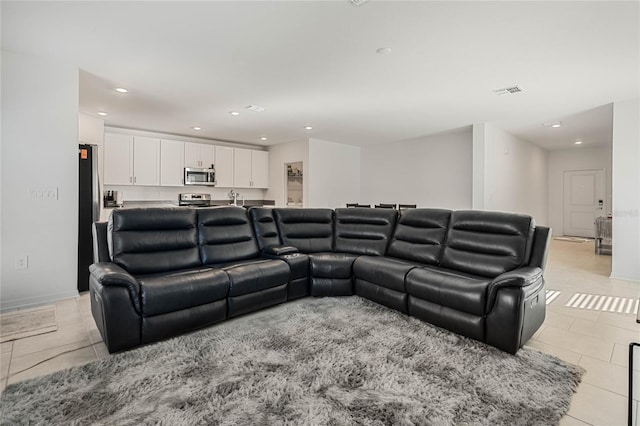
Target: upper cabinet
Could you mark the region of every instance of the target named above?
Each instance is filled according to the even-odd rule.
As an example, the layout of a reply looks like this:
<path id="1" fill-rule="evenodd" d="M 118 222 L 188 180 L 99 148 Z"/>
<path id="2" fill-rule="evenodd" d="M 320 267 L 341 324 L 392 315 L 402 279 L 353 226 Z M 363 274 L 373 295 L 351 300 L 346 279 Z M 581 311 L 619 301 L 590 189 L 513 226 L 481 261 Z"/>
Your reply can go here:
<path id="1" fill-rule="evenodd" d="M 104 175 L 105 185 L 141 185 L 158 186 L 160 182 L 160 140 L 155 138 L 141 137 L 128 135 L 105 133 L 104 166 Z"/>
<path id="2" fill-rule="evenodd" d="M 215 156 L 216 160 L 215 164 L 216 176 L 216 186 L 230 188 L 234 186 L 234 148 L 222 146 L 215 146 Z"/>
<path id="3" fill-rule="evenodd" d="M 215 145 L 185 142 L 184 145 L 184 167 L 197 168 L 211 168 L 211 166 L 215 164 Z"/>
<path id="4" fill-rule="evenodd" d="M 234 148 L 234 188 L 251 188 L 251 149 Z"/>
<path id="5" fill-rule="evenodd" d="M 252 187 L 259 188 L 268 188 L 269 184 L 269 153 L 266 151 L 252 151 Z"/>
<path id="6" fill-rule="evenodd" d="M 238 148 L 234 148 L 234 187 L 239 188 L 268 188 L 268 151 L 260 151 Z"/>
<path id="7" fill-rule="evenodd" d="M 133 145 L 134 149 L 133 160 L 133 181 L 134 185 L 156 186 L 160 185 L 160 139 L 145 137 L 141 137 L 135 136 Z"/>
<path id="8" fill-rule="evenodd" d="M 115 185 L 180 186 L 184 185 L 184 168 L 209 168 L 213 165 L 216 171 L 216 186 L 223 188 L 268 188 L 269 153 L 265 151 L 171 140 L 114 133 L 104 133 L 104 185 Z"/>
<path id="9" fill-rule="evenodd" d="M 105 133 L 104 140 L 104 181 L 105 185 L 133 185 L 133 136 L 119 134 Z"/>
<path id="10" fill-rule="evenodd" d="M 184 175 L 183 171 L 184 167 L 184 155 L 185 153 L 184 142 L 168 140 L 161 140 L 160 151 L 160 186 L 182 186 L 184 183 Z"/>

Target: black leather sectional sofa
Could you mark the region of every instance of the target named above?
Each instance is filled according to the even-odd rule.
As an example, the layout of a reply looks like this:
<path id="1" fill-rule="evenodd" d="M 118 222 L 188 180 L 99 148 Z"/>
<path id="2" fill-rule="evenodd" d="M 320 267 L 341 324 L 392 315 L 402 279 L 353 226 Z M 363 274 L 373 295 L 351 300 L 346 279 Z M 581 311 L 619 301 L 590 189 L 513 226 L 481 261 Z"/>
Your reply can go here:
<path id="1" fill-rule="evenodd" d="M 110 353 L 151 342 L 304 296 L 342 296 L 357 295 L 441 327 L 486 343 L 514 354 L 543 323 L 545 315 L 544 272 L 551 229 L 535 225 L 530 216 L 497 212 L 430 209 L 391 210 L 358 208 L 340 209 L 288 209 L 219 207 L 215 208 L 155 208 L 114 210 L 109 222 L 94 224 L 95 263 L 90 268 L 91 310 Z"/>

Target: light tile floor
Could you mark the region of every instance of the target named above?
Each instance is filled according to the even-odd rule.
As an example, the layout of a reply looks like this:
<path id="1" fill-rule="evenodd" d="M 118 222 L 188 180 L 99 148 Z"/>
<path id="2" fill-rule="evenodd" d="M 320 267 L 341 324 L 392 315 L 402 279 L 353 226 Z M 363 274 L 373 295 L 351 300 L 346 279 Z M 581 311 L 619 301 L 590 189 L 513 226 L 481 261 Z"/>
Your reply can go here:
<path id="1" fill-rule="evenodd" d="M 561 426 L 582 425 L 622 426 L 627 424 L 627 411 L 628 343 L 632 341 L 640 342 L 640 324 L 636 324 L 634 315 L 592 311 L 565 307 L 570 297 L 577 292 L 640 298 L 640 283 L 610 279 L 611 256 L 595 256 L 593 242 L 579 243 L 553 240 L 545 276 L 548 289 L 559 290 L 563 293 L 548 306 L 546 321 L 527 345 L 583 367 L 587 371 L 574 397 L 568 415 L 561 420 Z M 0 393 L 9 384 L 110 356 L 91 317 L 88 293 L 78 297 L 57 302 L 58 331 L 0 344 Z M 640 377 L 640 358 L 633 364 L 638 366 Z M 635 392 L 640 395 L 640 384 Z"/>

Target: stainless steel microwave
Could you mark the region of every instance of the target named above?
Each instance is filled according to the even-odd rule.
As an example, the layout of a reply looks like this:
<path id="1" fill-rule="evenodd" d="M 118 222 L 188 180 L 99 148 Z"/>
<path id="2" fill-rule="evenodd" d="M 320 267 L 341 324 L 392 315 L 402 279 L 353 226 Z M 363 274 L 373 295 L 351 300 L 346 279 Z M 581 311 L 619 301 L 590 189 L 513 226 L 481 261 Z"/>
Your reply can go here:
<path id="1" fill-rule="evenodd" d="M 187 185 L 216 186 L 215 173 L 215 168 L 212 167 L 208 169 L 200 168 L 184 168 L 184 184 Z"/>

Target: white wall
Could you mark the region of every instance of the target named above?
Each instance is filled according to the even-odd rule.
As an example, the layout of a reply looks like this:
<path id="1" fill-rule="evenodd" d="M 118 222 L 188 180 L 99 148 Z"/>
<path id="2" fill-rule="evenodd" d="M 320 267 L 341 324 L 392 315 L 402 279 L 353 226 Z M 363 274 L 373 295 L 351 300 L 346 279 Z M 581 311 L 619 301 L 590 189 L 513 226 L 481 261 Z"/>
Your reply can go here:
<path id="1" fill-rule="evenodd" d="M 308 201 L 309 207 L 344 207 L 346 203 L 357 201 L 360 197 L 360 147 L 335 143 L 316 139 L 309 139 L 309 164 L 305 172 L 308 177 Z"/>
<path id="2" fill-rule="evenodd" d="M 2 270 L 0 280 L 1 310 L 43 303 L 76 295 L 78 179 L 78 68 L 70 64 L 6 51 L 2 51 L 2 81 L 1 177 L 2 216 L 0 225 L 2 229 Z M 33 199 L 32 191 L 49 187 L 58 188 L 58 200 Z M 15 257 L 28 256 L 28 269 L 18 270 L 14 268 Z"/>
<path id="3" fill-rule="evenodd" d="M 350 201 L 370 204 L 393 203 L 416 204 L 420 207 L 463 209 L 471 208 L 472 188 L 472 152 L 470 127 L 463 130 L 408 141 L 369 146 L 361 148 L 361 197 Z"/>
<path id="4" fill-rule="evenodd" d="M 472 209 L 485 209 L 485 150 L 485 139 L 486 135 L 484 122 L 472 125 L 472 150 L 473 154 L 472 165 Z"/>
<path id="5" fill-rule="evenodd" d="M 474 140 L 474 156 L 481 154 L 484 158 L 484 209 L 520 213 L 531 215 L 535 220 L 537 224 L 544 225 L 548 224 L 547 213 L 548 198 L 547 193 L 547 151 L 531 143 L 516 137 L 489 123 L 485 123 L 483 144 L 476 146 Z M 483 152 L 476 152 L 483 148 Z M 474 175 L 475 180 L 479 178 Z"/>
<path id="6" fill-rule="evenodd" d="M 640 281 L 640 111 L 640 99 L 614 103 L 613 114 L 613 136 L 612 159 L 613 166 L 612 181 L 613 217 L 612 256 L 612 268 L 611 277 L 635 281 Z"/>
<path id="7" fill-rule="evenodd" d="M 574 170 L 589 170 L 602 169 L 606 170 L 606 181 L 605 186 L 606 192 L 605 207 L 603 211 L 603 215 L 611 212 L 611 199 L 612 195 L 611 174 L 611 147 L 600 147 L 588 148 L 579 146 L 570 149 L 556 150 L 550 151 L 548 155 L 548 225 L 552 227 L 554 235 L 563 235 L 563 172 Z"/>
<path id="8" fill-rule="evenodd" d="M 308 192 L 309 194 L 307 169 L 309 162 L 309 143 L 307 139 L 303 141 L 286 143 L 269 146 L 269 188 L 265 195 L 265 199 L 273 199 L 278 207 L 282 207 L 286 206 L 286 175 L 285 164 L 299 161 L 303 162 L 303 207 L 308 206 Z"/>
<path id="9" fill-rule="evenodd" d="M 78 129 L 79 135 L 79 142 L 101 146 L 103 145 L 104 137 L 104 120 L 100 118 L 91 116 L 91 115 L 84 113 L 79 113 Z"/>

